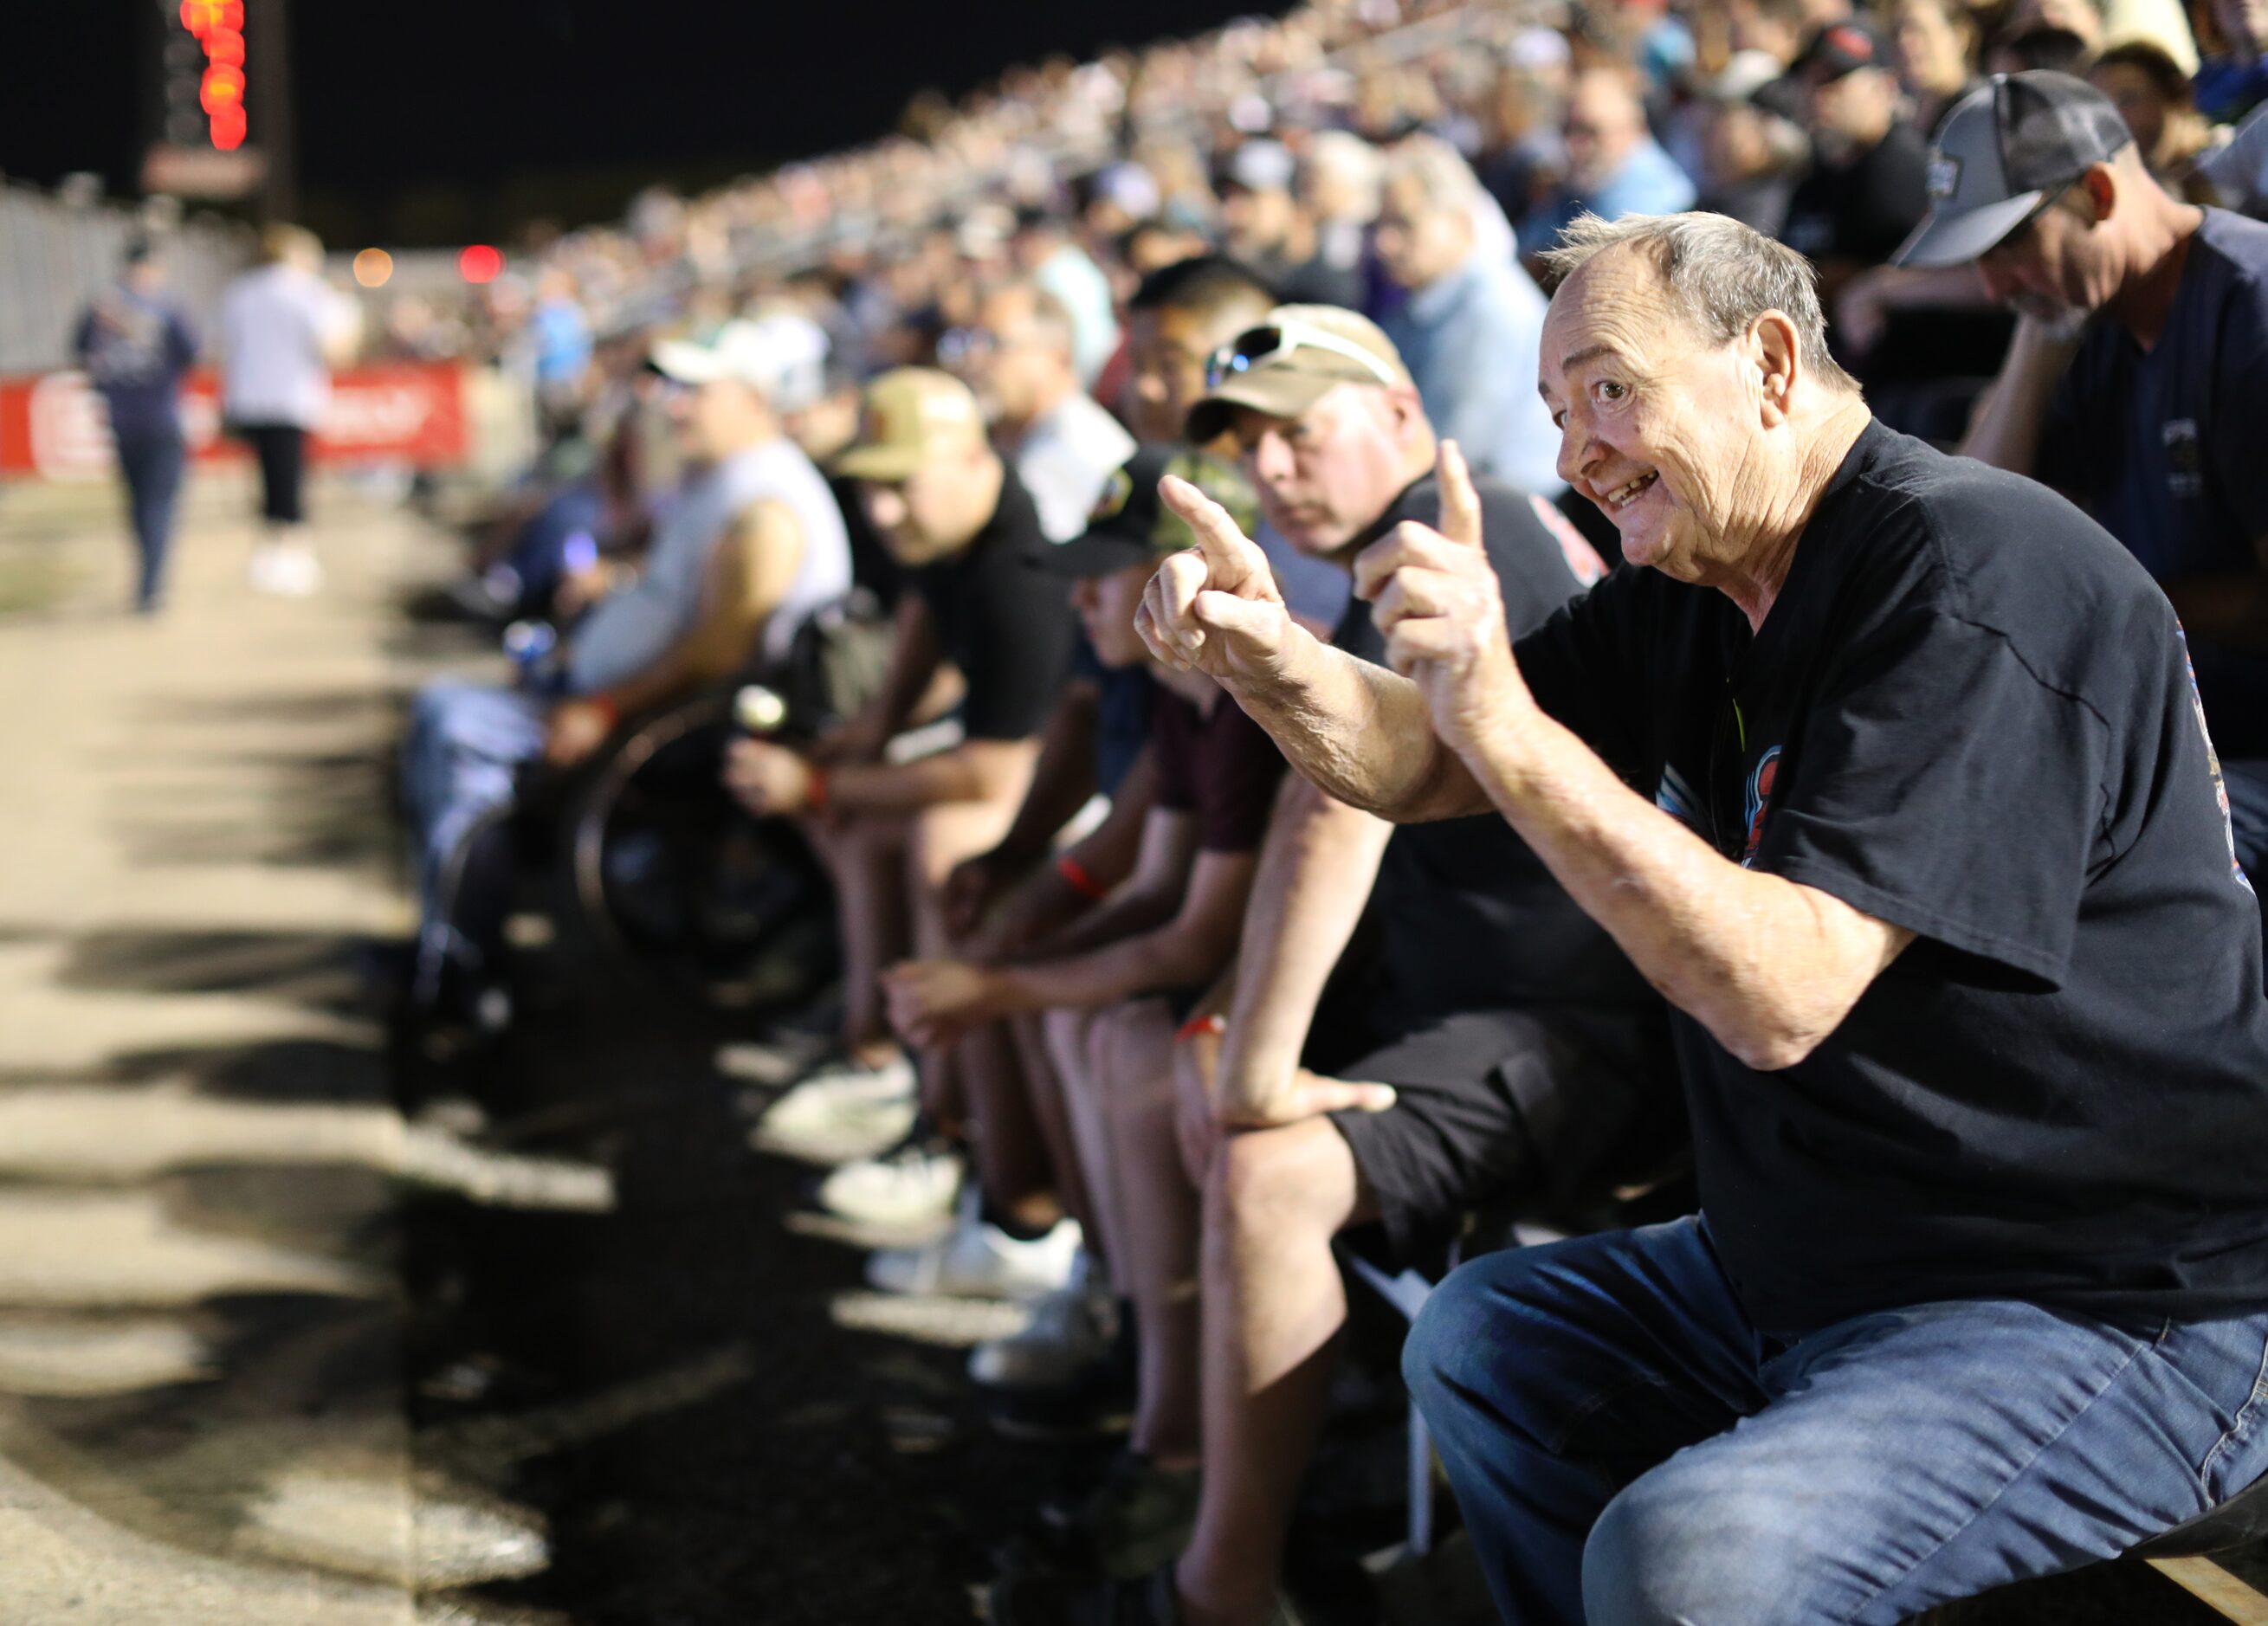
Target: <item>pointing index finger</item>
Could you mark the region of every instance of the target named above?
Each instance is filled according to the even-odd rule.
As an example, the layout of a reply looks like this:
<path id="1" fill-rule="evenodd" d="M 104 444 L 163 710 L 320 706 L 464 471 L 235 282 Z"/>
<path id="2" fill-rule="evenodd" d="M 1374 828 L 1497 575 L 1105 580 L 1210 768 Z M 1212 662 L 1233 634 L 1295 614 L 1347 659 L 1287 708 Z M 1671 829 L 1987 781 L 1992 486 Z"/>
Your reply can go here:
<path id="1" fill-rule="evenodd" d="M 1462 450 L 1454 440 L 1442 440 L 1437 454 L 1437 482 L 1440 496 L 1439 533 L 1454 541 L 1475 548 L 1482 546 L 1482 520 L 1480 502 Z"/>
<path id="2" fill-rule="evenodd" d="M 1265 556 L 1245 537 L 1226 509 L 1192 483 L 1172 475 L 1162 477 L 1158 490 L 1162 502 L 1189 526 L 1212 578 L 1210 585 L 1216 589 L 1235 591 L 1257 570 L 1266 570 Z"/>

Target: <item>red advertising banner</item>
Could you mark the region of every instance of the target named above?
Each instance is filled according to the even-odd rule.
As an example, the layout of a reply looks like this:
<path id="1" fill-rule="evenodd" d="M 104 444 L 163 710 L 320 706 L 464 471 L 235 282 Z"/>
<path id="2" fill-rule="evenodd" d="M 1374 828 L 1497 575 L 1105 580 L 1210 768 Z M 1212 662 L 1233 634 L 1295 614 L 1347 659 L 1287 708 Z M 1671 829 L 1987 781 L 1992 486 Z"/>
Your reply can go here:
<path id="1" fill-rule="evenodd" d="M 334 375 L 331 401 L 310 449 L 318 460 L 401 460 L 429 468 L 461 461 L 469 449 L 461 367 L 449 364 L 398 364 L 353 368 Z M 81 480 L 107 477 L 114 467 L 110 430 L 103 400 L 77 371 L 0 379 L 0 476 Z M 209 460 L 243 455 L 244 447 L 223 436 L 215 375 L 201 371 L 189 376 L 182 407 L 184 428 L 192 457 Z"/>

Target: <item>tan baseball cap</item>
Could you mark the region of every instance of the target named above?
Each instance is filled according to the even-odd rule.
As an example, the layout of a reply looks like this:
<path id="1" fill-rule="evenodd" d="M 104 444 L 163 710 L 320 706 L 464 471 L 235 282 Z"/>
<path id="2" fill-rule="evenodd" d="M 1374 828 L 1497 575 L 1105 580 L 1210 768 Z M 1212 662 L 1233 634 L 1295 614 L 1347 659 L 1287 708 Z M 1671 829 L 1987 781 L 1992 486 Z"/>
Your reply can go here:
<path id="1" fill-rule="evenodd" d="M 941 452 L 984 444 L 984 422 L 976 400 L 966 385 L 946 373 L 932 369 L 900 367 L 872 379 L 864 392 L 860 427 L 855 443 L 834 461 L 835 472 L 849 477 L 889 482 L 904 481 Z"/>
<path id="2" fill-rule="evenodd" d="M 1191 408 L 1185 430 L 1189 441 L 1208 444 L 1229 426 L 1234 408 L 1243 407 L 1280 418 L 1297 418 L 1336 385 L 1351 382 L 1394 387 L 1410 386 L 1411 377 L 1390 339 L 1373 322 L 1357 313 L 1330 305 L 1290 305 L 1275 307 L 1263 322 L 1216 351 L 1208 364 L 1208 394 Z"/>

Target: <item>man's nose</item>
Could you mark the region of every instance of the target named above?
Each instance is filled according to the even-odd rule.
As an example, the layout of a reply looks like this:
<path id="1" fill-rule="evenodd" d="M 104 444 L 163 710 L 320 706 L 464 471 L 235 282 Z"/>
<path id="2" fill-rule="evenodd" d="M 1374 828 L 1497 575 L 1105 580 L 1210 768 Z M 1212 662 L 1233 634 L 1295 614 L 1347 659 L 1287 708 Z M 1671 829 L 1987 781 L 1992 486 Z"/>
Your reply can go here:
<path id="1" fill-rule="evenodd" d="M 1577 485 L 1586 469 L 1596 463 L 1596 450 L 1587 431 L 1571 413 L 1563 427 L 1561 445 L 1556 466 L 1559 477 L 1571 485 Z"/>

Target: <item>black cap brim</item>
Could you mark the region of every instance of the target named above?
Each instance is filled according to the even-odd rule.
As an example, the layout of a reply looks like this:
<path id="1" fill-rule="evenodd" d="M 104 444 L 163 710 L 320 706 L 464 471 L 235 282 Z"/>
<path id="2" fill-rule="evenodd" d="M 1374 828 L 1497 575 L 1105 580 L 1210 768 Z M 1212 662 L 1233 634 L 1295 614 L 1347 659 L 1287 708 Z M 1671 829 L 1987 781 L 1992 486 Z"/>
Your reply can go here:
<path id="1" fill-rule="evenodd" d="M 1038 566 L 1051 574 L 1074 578 L 1097 578 L 1156 561 L 1160 556 L 1146 540 L 1100 528 L 1047 549 L 1037 560 Z"/>

